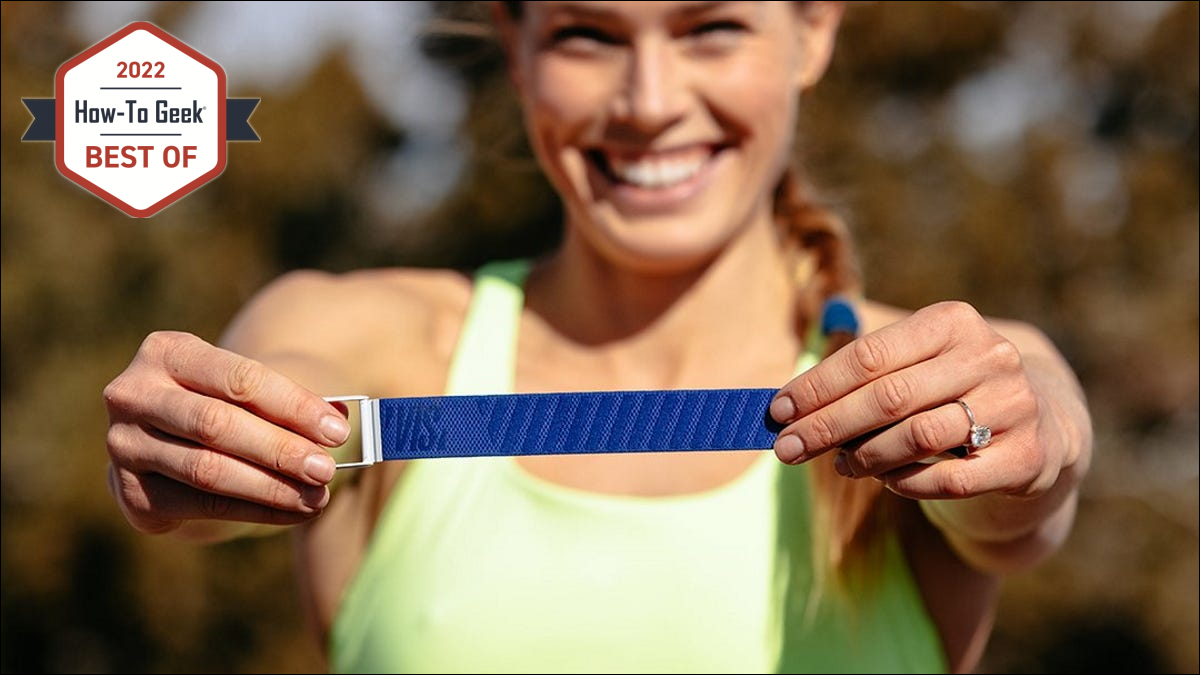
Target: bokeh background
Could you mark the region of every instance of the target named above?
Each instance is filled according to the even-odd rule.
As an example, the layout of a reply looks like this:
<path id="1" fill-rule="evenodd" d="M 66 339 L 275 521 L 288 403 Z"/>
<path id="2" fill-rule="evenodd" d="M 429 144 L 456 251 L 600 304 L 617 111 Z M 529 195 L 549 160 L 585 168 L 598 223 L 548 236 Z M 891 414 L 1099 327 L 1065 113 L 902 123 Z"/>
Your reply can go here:
<path id="1" fill-rule="evenodd" d="M 478 7 L 470 3 L 5 3 L 3 7 L 0 122 L 2 503 L 0 664 L 4 672 L 306 672 L 324 667 L 298 612 L 286 536 L 204 548 L 131 532 L 106 494 L 102 386 L 123 368 L 146 333 L 165 327 L 213 338 L 256 289 L 283 271 L 306 266 L 334 271 L 377 265 L 469 266 L 492 257 L 537 251 L 553 243 L 556 202 L 529 158 L 494 46 L 479 36 Z M 1041 325 L 1065 351 L 1087 389 L 1097 428 L 1096 462 L 1083 492 L 1077 528 L 1063 551 L 1039 569 L 1011 578 L 981 672 L 1198 672 L 1198 5 L 1194 2 L 852 2 L 830 75 L 804 102 L 802 144 L 810 171 L 859 236 L 870 295 L 910 308 L 949 298 L 969 299 L 986 313 L 1025 319 Z M 30 119 L 20 98 L 54 96 L 53 74 L 63 62 L 132 20 L 151 20 L 224 66 L 231 96 L 263 98 L 251 121 L 263 142 L 231 143 L 224 175 L 148 220 L 132 219 L 58 175 L 50 143 L 20 143 Z"/>

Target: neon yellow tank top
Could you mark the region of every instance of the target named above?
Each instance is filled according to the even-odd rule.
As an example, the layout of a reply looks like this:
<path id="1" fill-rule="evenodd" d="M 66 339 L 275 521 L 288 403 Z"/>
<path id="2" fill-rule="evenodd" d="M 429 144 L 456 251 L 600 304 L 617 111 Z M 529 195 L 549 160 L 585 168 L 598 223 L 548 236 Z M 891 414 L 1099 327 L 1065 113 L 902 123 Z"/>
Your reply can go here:
<path id="1" fill-rule="evenodd" d="M 343 597 L 331 636 L 330 659 L 335 672 L 824 672 L 945 672 L 941 642 L 927 615 L 897 542 L 887 541 L 881 584 L 869 603 L 849 608 L 830 595 L 808 614 L 795 603 L 781 602 L 780 550 L 792 549 L 791 576 L 809 577 L 807 492 L 802 467 L 784 467 L 765 451 L 759 461 L 732 482 L 704 493 L 655 498 L 608 495 L 562 487 L 529 474 L 512 458 L 442 459 L 410 462 L 385 507 L 359 571 Z M 518 321 L 523 304 L 524 261 L 492 264 L 481 270 L 448 379 L 447 394 L 505 393 L 512 390 Z M 802 505 L 785 517 L 791 537 L 777 537 L 779 503 Z M 777 497 L 780 484 L 794 492 L 783 502 Z"/>

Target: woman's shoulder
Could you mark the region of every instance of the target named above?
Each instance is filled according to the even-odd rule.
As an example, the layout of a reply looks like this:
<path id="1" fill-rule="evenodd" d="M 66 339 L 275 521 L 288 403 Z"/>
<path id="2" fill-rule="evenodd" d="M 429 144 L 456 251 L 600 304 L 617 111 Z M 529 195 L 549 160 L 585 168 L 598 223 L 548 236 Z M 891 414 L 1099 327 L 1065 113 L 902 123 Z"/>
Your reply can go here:
<path id="1" fill-rule="evenodd" d="M 433 310 L 447 303 L 465 299 L 469 294 L 471 281 L 469 276 L 458 270 L 426 268 L 378 268 L 339 273 L 305 269 L 289 272 L 272 281 L 256 295 L 255 301 L 267 303 L 281 301 L 285 304 L 302 301 L 301 306 L 311 307 L 323 301 L 336 299 L 335 304 L 352 310 L 361 304 L 372 304 L 384 299 L 395 304 L 397 311 Z"/>
<path id="2" fill-rule="evenodd" d="M 471 295 L 471 277 L 459 271 L 444 269 L 390 268 L 338 273 L 313 270 L 292 271 L 270 282 L 252 297 L 227 330 L 223 342 L 240 353 L 258 357 L 295 354 L 336 362 L 353 355 L 404 354 L 421 360 L 450 355 Z"/>
<path id="3" fill-rule="evenodd" d="M 464 311 L 470 296 L 471 279 L 461 272 L 445 269 L 391 268 L 337 273 L 313 270 L 300 270 L 289 272 L 269 283 L 252 298 L 239 316 L 239 320 L 268 323 L 283 328 L 350 322 L 365 326 L 402 319 L 412 328 L 444 313 L 458 314 Z"/>

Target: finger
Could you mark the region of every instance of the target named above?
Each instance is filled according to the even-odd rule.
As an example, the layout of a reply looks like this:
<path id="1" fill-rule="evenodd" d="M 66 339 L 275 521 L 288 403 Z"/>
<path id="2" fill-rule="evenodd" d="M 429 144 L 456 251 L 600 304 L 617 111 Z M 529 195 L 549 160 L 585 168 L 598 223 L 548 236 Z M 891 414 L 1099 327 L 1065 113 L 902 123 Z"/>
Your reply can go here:
<path id="1" fill-rule="evenodd" d="M 336 470 L 334 459 L 320 446 L 301 436 L 261 418 L 233 404 L 175 387 L 162 387 L 145 399 L 155 402 L 137 411 L 137 418 L 167 435 L 187 440 L 246 460 L 289 477 L 315 485 L 323 485 L 332 480 Z"/>
<path id="2" fill-rule="evenodd" d="M 970 425 L 962 408 L 956 403 L 950 403 L 909 417 L 879 433 L 870 435 L 860 442 L 846 444 L 845 449 L 845 458 L 838 463 L 847 470 L 842 475 L 859 478 L 883 474 L 915 462 L 926 460 L 962 446 L 967 440 Z"/>
<path id="3" fill-rule="evenodd" d="M 161 533 L 176 529 L 183 521 L 203 519 L 248 522 L 276 525 L 290 525 L 308 521 L 322 513 L 319 509 L 302 512 L 277 509 L 261 504 L 199 491 L 164 476 L 153 474 L 139 474 L 110 467 L 110 486 L 124 515 L 135 528 L 146 533 Z"/>
<path id="4" fill-rule="evenodd" d="M 969 374 L 974 371 L 948 367 L 931 360 L 887 374 L 800 418 L 781 431 L 776 447 L 782 447 L 780 458 L 789 463 L 806 461 L 835 447 L 843 446 L 865 435 L 953 399 L 956 395 L 977 385 L 977 377 Z"/>
<path id="5" fill-rule="evenodd" d="M 135 474 L 159 474 L 203 492 L 261 504 L 274 509 L 307 513 L 318 511 L 326 505 L 329 493 L 325 485 L 312 485 L 285 478 L 262 467 L 218 451 L 207 448 L 130 423 L 114 425 L 109 434 L 110 448 L 120 448 L 113 456 L 121 468 Z"/>
<path id="6" fill-rule="evenodd" d="M 865 384 L 886 374 L 928 359 L 940 352 L 946 345 L 945 340 L 930 340 L 928 335 L 914 336 L 911 322 L 900 322 L 860 337 L 783 386 L 770 407 L 772 414 L 779 423 L 788 423 L 823 407 Z"/>
<path id="7" fill-rule="evenodd" d="M 974 326 L 986 326 L 977 312 L 969 305 L 959 302 L 943 302 L 921 309 L 904 319 L 861 337 L 833 354 L 783 387 L 772 402 L 771 414 L 779 423 L 786 424 L 828 404 L 868 382 L 885 374 L 928 359 L 949 349 L 954 339 L 963 340 L 963 334 Z"/>
<path id="8" fill-rule="evenodd" d="M 1020 453 L 1012 451 L 1010 443 L 1007 452 L 1005 447 L 994 445 L 962 458 L 929 464 L 912 464 L 881 475 L 880 478 L 888 488 L 899 495 L 915 499 L 960 499 L 991 493 L 1020 494 L 1026 491 L 1039 478 L 1035 465 L 1019 460 Z"/>
<path id="9" fill-rule="evenodd" d="M 196 392 L 237 404 L 283 427 L 297 431 L 316 443 L 328 446 L 341 445 L 349 435 L 349 426 L 338 410 L 319 396 L 259 362 L 213 346 L 193 336 L 172 338 L 177 344 L 164 354 L 164 365 L 173 379 L 180 384 Z"/>

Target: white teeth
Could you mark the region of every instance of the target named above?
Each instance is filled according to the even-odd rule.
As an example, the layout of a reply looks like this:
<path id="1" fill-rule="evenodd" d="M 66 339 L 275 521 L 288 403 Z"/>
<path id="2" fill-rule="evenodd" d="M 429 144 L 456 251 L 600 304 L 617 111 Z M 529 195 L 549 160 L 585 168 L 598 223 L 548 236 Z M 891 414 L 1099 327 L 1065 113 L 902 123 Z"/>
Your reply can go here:
<path id="1" fill-rule="evenodd" d="M 699 172 L 709 157 L 707 153 L 703 156 L 686 159 L 674 158 L 644 158 L 636 160 L 625 160 L 609 155 L 607 158 L 609 166 L 616 177 L 622 181 L 642 188 L 661 188 L 671 186 L 686 181 Z"/>

